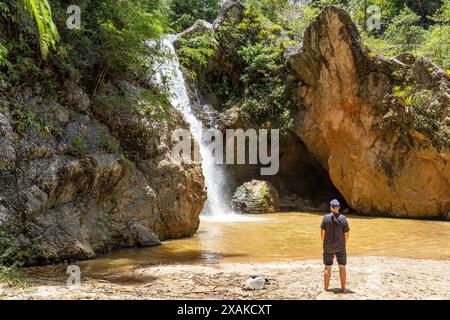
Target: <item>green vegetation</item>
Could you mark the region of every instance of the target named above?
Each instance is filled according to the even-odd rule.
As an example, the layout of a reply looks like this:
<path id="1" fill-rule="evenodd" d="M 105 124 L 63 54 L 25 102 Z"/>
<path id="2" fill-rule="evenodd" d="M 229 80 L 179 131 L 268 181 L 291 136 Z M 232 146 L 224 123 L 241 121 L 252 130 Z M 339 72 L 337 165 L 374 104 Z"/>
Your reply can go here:
<path id="1" fill-rule="evenodd" d="M 438 147 L 450 139 L 450 130 L 443 114 L 445 110 L 437 104 L 432 102 L 434 98 L 431 91 L 427 89 L 413 84 L 408 85 L 398 85 L 393 87 L 392 94 L 395 98 L 397 102 L 396 106 L 390 108 L 383 117 L 385 121 L 384 126 L 391 127 L 404 127 L 407 132 L 410 127 L 427 135 Z"/>
<path id="2" fill-rule="evenodd" d="M 100 147 L 104 150 L 109 153 L 116 154 L 118 153 L 120 148 L 118 143 L 115 141 L 109 136 L 105 134 L 104 133 L 101 137 L 100 142 Z"/>
<path id="3" fill-rule="evenodd" d="M 25 274 L 20 269 L 21 267 L 38 262 L 38 257 L 43 255 L 42 248 L 31 241 L 26 248 L 17 244 L 18 239 L 17 235 L 22 231 L 16 229 L 17 227 L 11 229 L 8 224 L 4 224 L 0 226 L 0 282 L 6 282 L 12 285 L 18 285 L 23 286 L 27 283 Z"/>
<path id="4" fill-rule="evenodd" d="M 172 29 L 178 32 L 192 25 L 197 18 L 212 22 L 217 15 L 221 0 L 137 0 L 117 1 L 113 0 L 91 1 L 22 0 L 18 1 L 0 0 L 0 85 L 20 80 L 50 81 L 56 77 L 82 83 L 94 95 L 107 79 L 145 79 L 150 65 L 148 59 L 156 60 L 161 53 L 145 44 L 145 40 L 156 38 Z M 248 0 L 247 4 L 259 17 L 264 24 L 270 22 L 281 27 L 291 39 L 299 40 L 307 26 L 320 12 L 324 6 L 332 4 L 347 9 L 363 33 L 363 38 L 367 45 L 378 53 L 392 56 L 408 49 L 416 54 L 429 57 L 446 69 L 450 67 L 449 57 L 448 22 L 450 14 L 450 0 L 415 1 L 397 0 L 316 0 L 307 5 L 298 6 L 286 0 Z M 82 14 L 82 27 L 78 30 L 69 30 L 65 25 L 67 17 L 66 8 L 72 4 L 80 6 Z M 369 31 L 364 25 L 369 16 L 364 7 L 364 2 L 366 6 L 377 5 L 381 10 L 381 29 Z M 212 49 L 204 45 L 205 39 L 198 37 L 196 45 L 186 47 L 197 51 L 184 51 L 185 58 L 197 60 L 201 65 L 209 54 L 200 48 Z"/>
<path id="5" fill-rule="evenodd" d="M 0 282 L 6 284 L 10 286 L 19 287 L 26 287 L 28 284 L 28 279 L 26 274 L 19 268 L 15 266 L 5 266 L 0 264 Z"/>
<path id="6" fill-rule="evenodd" d="M 81 84 L 94 99 L 107 81 L 115 80 L 132 80 L 148 85 L 147 79 L 152 67 L 163 56 L 156 47 L 147 47 L 145 40 L 158 38 L 164 32 L 180 31 L 192 25 L 196 19 L 214 20 L 220 8 L 221 0 L 136 0 L 118 1 L 114 0 L 92 1 L 21 0 L 16 1 L 0 0 L 0 89 L 38 82 L 44 84 L 47 97 L 55 97 L 61 84 L 68 80 Z M 450 0 L 419 1 L 393 0 L 316 0 L 307 5 L 298 6 L 287 0 L 249 0 L 245 3 L 255 18 L 253 24 L 245 24 L 230 31 L 243 46 L 238 54 L 246 73 L 242 79 L 246 88 L 248 113 L 253 117 L 277 107 L 279 88 L 277 81 L 273 83 L 275 90 L 259 110 L 249 110 L 264 99 L 255 90 L 262 93 L 269 83 L 253 83 L 255 76 L 272 75 L 278 71 L 277 60 L 279 50 L 287 39 L 298 41 L 309 24 L 327 4 L 337 5 L 349 11 L 362 32 L 363 41 L 377 53 L 392 56 L 407 50 L 421 56 L 427 56 L 446 69 L 450 68 L 449 54 L 450 44 L 448 38 L 449 30 Z M 195 76 L 215 50 L 213 42 L 204 34 L 180 44 L 181 61 Z M 368 31 L 365 25 L 368 15 L 365 10 L 364 3 L 368 6 L 377 5 L 381 10 L 381 29 Z M 70 30 L 66 27 L 67 7 L 72 4 L 80 7 L 82 12 L 81 29 Z M 223 96 L 237 95 L 229 87 L 232 81 L 225 75 L 216 91 Z M 251 32 L 260 32 L 258 39 L 243 39 L 247 29 Z M 258 68 L 267 61 L 271 61 L 264 70 Z M 161 97 L 154 96 L 151 101 L 162 101 Z M 149 92 L 156 96 L 160 93 L 154 90 Z M 273 39 L 281 36 L 285 38 L 281 40 Z"/>
<path id="7" fill-rule="evenodd" d="M 363 41 L 370 48 L 376 52 L 390 57 L 406 51 L 412 52 L 415 56 L 424 56 L 431 59 L 444 69 L 450 69 L 450 41 L 448 36 L 449 32 L 450 8 L 450 0 L 436 1 L 429 1 L 422 3 L 422 7 L 418 10 L 420 6 L 413 0 L 413 5 L 407 6 L 405 1 L 383 1 L 381 0 L 375 1 L 370 0 L 369 4 L 377 4 L 381 9 L 381 13 L 382 23 L 381 30 L 374 30 L 370 31 L 364 30 L 363 20 L 361 20 L 361 10 L 358 10 L 359 14 L 353 17 L 356 21 L 360 21 L 359 26 L 361 27 Z"/>
<path id="8" fill-rule="evenodd" d="M 55 63 L 62 73 L 75 81 L 80 78 L 87 77 L 86 81 L 94 95 L 108 78 L 128 80 L 133 79 L 138 80 L 144 78 L 149 67 L 148 59 L 157 59 L 160 53 L 145 44 L 145 40 L 158 38 L 164 30 L 165 19 L 161 11 L 161 7 L 158 1 L 136 0 L 121 1 L 109 0 L 100 1 L 82 2 L 80 6 L 83 13 L 82 28 L 78 30 L 70 30 L 60 27 L 62 40 L 55 58 Z M 64 24 L 66 19 L 65 6 L 55 6 L 58 24 Z"/>
<path id="9" fill-rule="evenodd" d="M 224 107 L 240 106 L 249 120 L 258 125 L 268 125 L 282 129 L 286 129 L 292 126 L 295 107 L 286 98 L 285 76 L 286 72 L 282 55 L 286 46 L 293 43 L 289 38 L 287 33 L 280 25 L 272 23 L 260 15 L 258 6 L 254 7 L 252 3 L 248 3 L 248 8 L 244 13 L 243 20 L 237 24 L 231 21 L 224 22 L 216 34 L 217 40 L 222 45 L 221 49 L 225 58 L 234 66 L 233 70 L 224 70 L 220 72 L 215 71 L 206 75 L 205 90 L 212 92 L 221 100 Z"/>
<path id="10" fill-rule="evenodd" d="M 19 105 L 15 105 L 12 112 L 12 123 L 17 133 L 22 134 L 29 128 L 34 128 L 39 134 L 43 134 L 43 128 L 34 111 L 30 108 L 23 108 Z"/>
<path id="11" fill-rule="evenodd" d="M 420 53 L 425 56 L 431 59 L 446 70 L 450 76 L 450 41 L 449 37 L 450 33 L 450 25 L 439 25 L 437 26 L 430 27 L 430 31 L 421 49 Z"/>
<path id="12" fill-rule="evenodd" d="M 403 88 L 399 86 L 394 86 L 393 89 L 393 96 L 402 104 L 407 108 L 411 108 L 412 107 L 416 104 L 418 99 L 415 95 L 412 95 L 414 88 L 411 86 L 407 86 Z"/>
<path id="13" fill-rule="evenodd" d="M 78 154 L 83 155 L 85 155 L 87 151 L 86 150 L 86 144 L 85 139 L 82 138 L 84 137 L 76 137 L 71 143 L 72 146 Z"/>
<path id="14" fill-rule="evenodd" d="M 169 116 L 168 107 L 170 105 L 168 101 L 168 93 L 164 90 L 153 88 L 146 89 L 140 89 L 136 92 L 126 92 L 122 91 L 117 94 L 113 95 L 98 97 L 94 107 L 98 112 L 103 113 L 102 117 L 107 118 L 113 118 L 115 113 L 122 107 L 125 106 L 141 120 L 144 118 L 149 118 L 162 121 L 163 120 L 168 120 Z"/>
<path id="15" fill-rule="evenodd" d="M 445 0 L 443 4 L 430 19 L 436 23 L 436 24 L 430 27 L 429 30 L 428 35 L 421 49 L 421 53 L 433 60 L 445 69 L 450 76 L 450 36 L 449 38 L 450 30 L 450 0 Z"/>
<path id="16" fill-rule="evenodd" d="M 48 94 L 55 96 L 60 84 L 67 80 L 80 83 L 93 97 L 108 80 L 134 80 L 144 83 L 152 60 L 160 59 L 161 53 L 145 44 L 145 40 L 158 38 L 166 28 L 167 18 L 162 12 L 165 1 L 153 0 L 137 0 L 117 1 L 113 0 L 93 1 L 60 1 L 52 0 L 38 1 L 27 0 L 25 8 L 33 12 L 35 22 L 31 21 L 31 16 L 23 8 L 24 3 L 19 1 L 0 0 L 0 81 L 7 82 L 11 88 L 19 84 L 29 84 L 37 81 L 47 84 Z M 81 6 L 81 29 L 69 30 L 66 26 L 67 15 L 66 8 L 72 4 Z M 40 52 L 35 49 L 40 46 Z"/>
<path id="17" fill-rule="evenodd" d="M 349 11 L 353 20 L 359 28 L 364 43 L 375 52 L 391 57 L 405 51 L 409 51 L 418 56 L 426 56 L 445 69 L 449 69 L 450 63 L 450 42 L 449 38 L 450 0 L 432 0 L 428 1 L 410 0 L 316 0 L 307 5 L 298 6 L 286 0 L 249 0 L 248 4 L 256 10 L 262 19 L 282 26 L 293 40 L 300 40 L 306 28 L 317 16 L 326 5 L 334 5 Z M 365 9 L 375 5 L 379 7 L 381 13 L 380 30 L 369 30 L 366 23 L 374 13 Z"/>
<path id="18" fill-rule="evenodd" d="M 265 197 L 269 196 L 270 192 L 268 187 L 266 186 L 261 187 L 258 191 L 258 195 L 259 199 L 263 200 Z"/>
<path id="19" fill-rule="evenodd" d="M 197 35 L 187 38 L 179 38 L 178 43 L 179 47 L 177 51 L 180 61 L 186 69 L 190 76 L 196 79 L 198 70 L 203 70 L 207 66 L 208 58 L 214 55 L 217 49 L 217 46 L 213 40 L 212 35 L 207 33 Z"/>
<path id="20" fill-rule="evenodd" d="M 222 0 L 168 0 L 170 10 L 169 17 L 171 21 L 170 25 L 176 32 L 180 32 L 192 26 L 197 19 L 202 19 L 211 22 L 215 19 L 219 11 Z"/>
<path id="21" fill-rule="evenodd" d="M 120 156 L 119 154 L 118 161 L 119 163 L 128 168 L 132 168 L 134 167 L 134 163 L 125 156 L 126 155 L 121 154 Z"/>
<path id="22" fill-rule="evenodd" d="M 300 40 L 307 27 L 317 16 L 326 5 L 334 5 L 344 7 L 340 0 L 321 0 L 311 1 L 306 4 L 298 5 L 290 1 L 284 0 L 248 0 L 247 5 L 257 12 L 261 19 L 280 25 L 286 30 L 288 30 L 291 37 L 296 40 Z"/>
<path id="23" fill-rule="evenodd" d="M 423 41 L 425 36 L 425 30 L 419 25 L 420 17 L 407 7 L 405 7 L 398 15 L 394 17 L 384 33 L 383 38 L 390 43 L 396 44 L 393 51 L 394 55 L 404 51 L 412 51 L 417 49 Z"/>
<path id="24" fill-rule="evenodd" d="M 396 15 L 392 17 L 384 32 L 378 35 L 367 32 L 363 32 L 363 39 L 366 45 L 374 51 L 387 56 L 395 56 L 402 52 L 408 51 L 417 56 L 425 56 L 431 59 L 445 69 L 450 69 L 450 41 L 448 35 L 450 31 L 450 26 L 448 25 L 450 14 L 450 1 L 446 0 L 438 11 L 433 15 L 428 18 L 435 24 L 430 24 L 426 29 L 423 19 L 417 14 L 407 7 L 405 7 Z"/>
<path id="25" fill-rule="evenodd" d="M 3 227 L 0 227 L 0 282 L 8 285 L 13 286 L 25 287 L 28 283 L 26 274 L 19 268 L 23 265 L 23 261 L 19 259 L 15 259 L 16 255 L 14 252 L 14 247 L 12 244 L 12 237 L 5 231 Z M 13 265 L 10 261 L 14 261 Z M 10 258 L 14 257 L 13 260 Z"/>

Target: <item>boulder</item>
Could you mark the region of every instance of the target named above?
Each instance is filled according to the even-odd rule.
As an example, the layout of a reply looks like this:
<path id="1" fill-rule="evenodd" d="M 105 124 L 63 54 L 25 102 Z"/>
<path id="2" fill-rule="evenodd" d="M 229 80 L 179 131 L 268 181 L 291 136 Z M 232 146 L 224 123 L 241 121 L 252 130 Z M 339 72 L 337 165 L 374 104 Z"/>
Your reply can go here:
<path id="1" fill-rule="evenodd" d="M 305 144 L 308 149 L 329 173 L 333 183 L 351 207 L 363 214 L 414 218 L 449 219 L 450 205 L 450 177 L 449 128 L 445 121 L 450 113 L 450 88 L 448 75 L 426 59 L 404 54 L 397 58 L 389 59 L 376 55 L 361 44 L 358 32 L 347 12 L 331 5 L 325 8 L 315 21 L 305 31 L 303 44 L 288 48 L 285 55 L 292 72 L 299 80 L 296 96 L 291 98 L 303 101 L 304 107 L 299 110 L 296 117 L 295 132 Z M 434 101 L 420 105 L 421 97 L 404 100 L 394 91 L 413 86 L 415 91 L 425 93 Z"/>
<path id="2" fill-rule="evenodd" d="M 279 211 L 280 207 L 279 195 L 276 189 L 267 181 L 256 180 L 252 180 L 245 183 L 237 188 L 232 198 L 232 203 L 233 209 L 242 213 L 250 213 L 254 214 L 263 213 L 273 213 Z"/>

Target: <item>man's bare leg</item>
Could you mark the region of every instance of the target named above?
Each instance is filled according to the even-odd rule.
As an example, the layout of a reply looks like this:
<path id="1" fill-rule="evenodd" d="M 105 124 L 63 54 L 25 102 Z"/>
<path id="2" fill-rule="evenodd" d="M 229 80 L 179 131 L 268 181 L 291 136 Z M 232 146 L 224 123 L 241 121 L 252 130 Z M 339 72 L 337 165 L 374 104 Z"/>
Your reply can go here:
<path id="1" fill-rule="evenodd" d="M 342 292 L 346 292 L 346 266 L 344 265 L 339 265 L 339 270 L 341 285 Z"/>
<path id="2" fill-rule="evenodd" d="M 331 275 L 331 266 L 325 266 L 324 271 L 324 290 L 327 291 L 329 290 L 329 286 Z"/>

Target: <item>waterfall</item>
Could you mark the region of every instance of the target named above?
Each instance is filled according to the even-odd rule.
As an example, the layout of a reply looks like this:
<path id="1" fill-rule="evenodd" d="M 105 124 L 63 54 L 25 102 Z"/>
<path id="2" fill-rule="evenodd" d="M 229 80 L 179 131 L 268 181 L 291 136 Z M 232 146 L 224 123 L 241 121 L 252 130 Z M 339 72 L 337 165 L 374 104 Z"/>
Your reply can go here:
<path id="1" fill-rule="evenodd" d="M 167 78 L 168 80 L 167 87 L 170 93 L 169 99 L 173 106 L 182 112 L 186 120 L 190 125 L 190 130 L 199 145 L 199 149 L 202 159 L 202 167 L 207 189 L 207 200 L 204 208 L 202 214 L 206 215 L 219 216 L 233 212 L 223 197 L 225 184 L 225 178 L 222 169 L 215 164 L 213 155 L 207 144 L 202 140 L 203 127 L 203 123 L 195 114 L 193 110 L 193 106 L 188 94 L 187 86 L 181 69 L 174 45 L 176 39 L 176 35 L 169 35 L 162 38 L 160 42 L 161 49 L 172 57 L 165 60 L 159 68 L 157 76 L 157 82 L 162 83 L 162 79 Z"/>

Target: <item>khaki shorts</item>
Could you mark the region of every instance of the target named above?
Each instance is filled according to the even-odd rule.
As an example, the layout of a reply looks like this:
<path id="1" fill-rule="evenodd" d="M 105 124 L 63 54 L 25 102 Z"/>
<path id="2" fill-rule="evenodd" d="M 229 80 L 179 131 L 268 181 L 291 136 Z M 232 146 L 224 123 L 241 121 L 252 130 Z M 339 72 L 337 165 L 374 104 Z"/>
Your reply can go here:
<path id="1" fill-rule="evenodd" d="M 323 261 L 326 266 L 330 266 L 334 264 L 333 263 L 334 256 L 336 256 L 338 264 L 341 265 L 346 265 L 347 261 L 347 256 L 345 248 L 343 251 L 336 253 L 331 253 L 323 252 Z"/>

